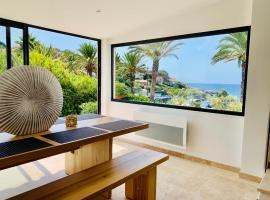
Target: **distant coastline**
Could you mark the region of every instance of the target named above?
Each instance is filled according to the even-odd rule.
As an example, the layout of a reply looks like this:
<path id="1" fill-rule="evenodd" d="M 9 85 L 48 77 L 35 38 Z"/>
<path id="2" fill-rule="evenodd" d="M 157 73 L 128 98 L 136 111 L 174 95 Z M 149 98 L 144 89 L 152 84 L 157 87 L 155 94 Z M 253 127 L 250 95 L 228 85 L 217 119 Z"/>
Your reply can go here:
<path id="1" fill-rule="evenodd" d="M 185 83 L 188 85 L 195 88 L 205 90 L 207 91 L 211 91 L 215 92 L 223 90 L 227 91 L 229 94 L 229 95 L 237 97 L 239 99 L 240 99 L 241 89 L 241 85 L 239 84 L 220 84 L 202 83 Z"/>

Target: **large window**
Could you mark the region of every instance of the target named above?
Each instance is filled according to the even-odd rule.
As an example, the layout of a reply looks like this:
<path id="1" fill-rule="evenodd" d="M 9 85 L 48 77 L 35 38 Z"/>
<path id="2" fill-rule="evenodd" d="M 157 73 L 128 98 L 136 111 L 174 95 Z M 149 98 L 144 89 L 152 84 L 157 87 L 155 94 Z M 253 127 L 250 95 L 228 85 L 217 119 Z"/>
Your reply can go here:
<path id="1" fill-rule="evenodd" d="M 69 114 L 77 114 L 100 113 L 100 73 L 100 40 L 98 39 L 52 30 L 7 20 L 0 19 L 0 74 L 9 68 L 19 66 L 24 64 L 28 64 L 32 66 L 38 66 L 46 68 L 52 72 L 57 78 L 62 86 L 64 97 L 64 104 L 61 116 L 65 116 Z"/>
<path id="2" fill-rule="evenodd" d="M 29 64 L 33 66 L 41 66 L 50 70 L 59 80 L 63 90 L 64 96 L 64 104 L 62 112 L 63 116 L 74 113 L 80 114 L 93 113 L 97 113 L 98 111 L 97 93 L 98 87 L 98 83 L 97 79 L 98 75 L 98 42 L 93 40 L 44 30 L 33 28 L 29 28 Z"/>
<path id="3" fill-rule="evenodd" d="M 113 77 L 112 88 L 112 100 L 122 102 L 177 108 L 240 115 L 244 115 L 245 94 L 248 60 L 248 51 L 250 27 L 238 28 L 194 34 L 165 38 L 112 45 L 112 73 Z"/>

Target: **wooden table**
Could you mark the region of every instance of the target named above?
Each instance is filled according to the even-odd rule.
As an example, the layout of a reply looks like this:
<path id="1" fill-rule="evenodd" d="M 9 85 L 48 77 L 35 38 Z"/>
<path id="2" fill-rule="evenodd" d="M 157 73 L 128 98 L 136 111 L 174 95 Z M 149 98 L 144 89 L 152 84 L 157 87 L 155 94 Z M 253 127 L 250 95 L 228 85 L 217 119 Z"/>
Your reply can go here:
<path id="1" fill-rule="evenodd" d="M 97 118 L 79 121 L 76 128 L 68 128 L 63 124 L 53 125 L 49 131 L 29 136 L 18 136 L 16 137 L 7 133 L 0 133 L 0 152 L 8 151 L 5 145 L 12 146 L 13 142 L 20 143 L 26 139 L 31 138 L 47 145 L 48 146 L 31 150 L 21 153 L 16 153 L 12 155 L 4 156 L 0 156 L 0 170 L 15 166 L 40 159 L 58 154 L 65 153 L 65 170 L 67 174 L 72 174 L 83 170 L 112 159 L 112 145 L 113 137 L 148 128 L 148 124 L 129 121 L 108 117 L 99 117 Z M 56 142 L 55 140 L 49 139 L 52 134 L 56 135 L 63 131 L 72 130 L 82 130 L 81 127 L 91 127 L 91 131 L 98 132 L 98 134 L 75 140 L 66 142 Z M 75 134 L 77 133 L 67 132 L 65 134 Z M 94 126 L 101 126 L 102 127 L 96 127 Z"/>

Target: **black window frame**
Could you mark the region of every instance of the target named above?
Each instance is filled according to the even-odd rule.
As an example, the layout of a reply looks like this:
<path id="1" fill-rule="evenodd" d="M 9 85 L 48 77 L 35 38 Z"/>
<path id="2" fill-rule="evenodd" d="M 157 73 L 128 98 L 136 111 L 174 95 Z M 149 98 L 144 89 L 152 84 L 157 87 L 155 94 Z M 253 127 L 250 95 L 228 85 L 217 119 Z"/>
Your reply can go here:
<path id="1" fill-rule="evenodd" d="M 0 26 L 2 26 L 6 27 L 6 34 L 7 64 L 7 69 L 9 69 L 12 67 L 11 58 L 11 47 L 10 32 L 10 28 L 18 28 L 23 30 L 23 60 L 24 65 L 29 65 L 29 45 L 28 40 L 29 32 L 29 28 L 34 28 L 61 34 L 73 36 L 96 41 L 97 42 L 98 54 L 98 74 L 97 78 L 98 84 L 97 93 L 98 110 L 98 114 L 101 114 L 101 52 L 101 39 L 82 35 L 77 34 L 63 31 L 53 29 L 45 27 L 29 24 L 11 20 L 0 18 Z"/>
<path id="2" fill-rule="evenodd" d="M 245 116 L 246 97 L 247 83 L 248 72 L 249 58 L 250 36 L 251 30 L 251 26 L 244 26 L 240 27 L 237 27 L 210 31 L 195 33 L 180 35 L 151 39 L 134 41 L 128 42 L 111 44 L 111 102 L 116 102 L 142 105 L 159 107 L 170 108 L 185 110 L 196 111 L 210 113 L 239 116 Z M 114 53 L 114 49 L 118 47 L 122 47 L 132 45 L 137 45 L 158 42 L 176 40 L 183 39 L 187 39 L 199 37 L 218 35 L 239 32 L 243 32 L 247 32 L 247 51 L 246 60 L 247 60 L 246 64 L 247 64 L 244 83 L 243 99 L 242 106 L 242 111 L 240 112 L 234 111 L 230 111 L 211 109 L 193 107 L 163 104 L 156 103 L 142 102 L 130 101 L 126 100 L 114 99 L 114 86 L 115 82 L 114 78 L 115 74 L 114 63 L 115 56 Z"/>

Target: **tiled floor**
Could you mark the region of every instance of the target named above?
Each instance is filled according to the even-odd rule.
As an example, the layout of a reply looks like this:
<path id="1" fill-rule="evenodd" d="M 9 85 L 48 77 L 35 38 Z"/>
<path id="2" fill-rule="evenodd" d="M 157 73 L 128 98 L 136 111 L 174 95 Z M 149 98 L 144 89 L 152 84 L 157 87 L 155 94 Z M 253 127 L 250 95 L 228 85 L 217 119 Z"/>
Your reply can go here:
<path id="1" fill-rule="evenodd" d="M 235 173 L 209 166 L 187 160 L 174 157 L 171 156 L 169 160 L 158 167 L 157 199 L 160 200 L 255 200 L 257 195 L 256 189 L 257 183 L 241 179 Z M 65 176 L 63 169 L 64 168 L 63 155 L 56 156 L 23 165 L 5 170 L 0 171 L 0 199 L 4 199 L 6 198 L 43 184 L 55 179 Z M 138 147 L 123 143 L 114 143 L 114 156 L 118 156 L 134 149 Z M 113 200 L 124 200 L 124 186 L 121 186 L 113 191 Z"/>

